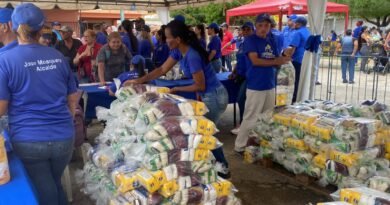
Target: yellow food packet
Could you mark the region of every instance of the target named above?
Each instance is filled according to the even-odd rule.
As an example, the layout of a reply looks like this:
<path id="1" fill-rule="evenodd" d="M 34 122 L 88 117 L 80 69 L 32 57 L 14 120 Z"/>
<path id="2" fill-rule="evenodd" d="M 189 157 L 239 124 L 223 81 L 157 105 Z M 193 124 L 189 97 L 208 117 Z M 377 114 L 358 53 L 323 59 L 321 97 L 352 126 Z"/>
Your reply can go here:
<path id="1" fill-rule="evenodd" d="M 326 163 L 327 159 L 325 155 L 319 154 L 315 156 L 312 161 L 313 165 L 322 169 L 325 169 L 326 167 Z"/>
<path id="2" fill-rule="evenodd" d="M 270 142 L 262 139 L 260 141 L 260 146 L 262 147 L 271 148 L 271 146 Z"/>
<path id="3" fill-rule="evenodd" d="M 321 127 L 313 125 L 309 128 L 310 130 L 310 134 L 317 137 L 322 140 L 324 141 L 328 141 L 330 140 L 333 133 L 333 129 Z"/>
<path id="4" fill-rule="evenodd" d="M 159 170 L 154 172 L 153 171 L 152 175 L 158 182 L 161 186 L 161 184 L 165 184 L 168 181 L 166 176 L 164 172 L 165 171 Z"/>
<path id="5" fill-rule="evenodd" d="M 217 139 L 215 137 L 211 136 L 202 136 L 202 137 L 198 145 L 198 148 L 201 149 L 212 150 L 216 148 L 217 144 Z"/>
<path id="6" fill-rule="evenodd" d="M 285 146 L 291 148 L 293 148 L 299 150 L 304 151 L 308 150 L 308 147 L 303 140 L 300 140 L 292 138 L 287 138 L 285 141 Z"/>
<path id="7" fill-rule="evenodd" d="M 153 193 L 159 189 L 160 188 L 160 184 L 158 182 L 153 176 L 152 174 L 145 170 L 142 170 L 136 174 L 136 176 L 141 186 L 143 186 L 149 193 Z"/>
<path id="8" fill-rule="evenodd" d="M 209 159 L 210 152 L 209 150 L 201 149 L 195 149 L 194 161 L 203 161 Z"/>
<path id="9" fill-rule="evenodd" d="M 170 89 L 166 87 L 157 87 L 156 89 L 157 93 L 170 93 Z"/>
<path id="10" fill-rule="evenodd" d="M 202 116 L 206 114 L 208 110 L 207 111 L 207 107 L 203 102 L 195 101 L 190 101 L 191 104 L 193 108 L 195 116 Z"/>
<path id="11" fill-rule="evenodd" d="M 288 94 L 286 93 L 280 93 L 276 95 L 276 106 L 282 106 L 287 104 Z"/>
<path id="12" fill-rule="evenodd" d="M 172 180 L 168 182 L 163 184 L 160 189 L 160 193 L 163 197 L 167 198 L 173 195 L 178 191 L 179 187 L 179 186 L 175 180 Z"/>
<path id="13" fill-rule="evenodd" d="M 197 129 L 198 133 L 206 136 L 210 136 L 214 134 L 216 132 L 216 128 L 214 123 L 207 119 L 203 117 L 199 117 L 198 119 L 197 117 L 198 123 L 198 127 Z"/>
<path id="14" fill-rule="evenodd" d="M 217 192 L 217 196 L 220 197 L 227 196 L 231 194 L 232 187 L 232 183 L 229 181 L 221 179 L 218 180 L 220 181 L 213 183 L 212 184 L 212 185 L 216 191 Z"/>
<path id="15" fill-rule="evenodd" d="M 274 114 L 273 116 L 273 120 L 276 122 L 286 126 L 290 126 L 291 124 L 291 123 L 293 116 L 291 116 L 280 114 Z"/>
<path id="16" fill-rule="evenodd" d="M 361 197 L 361 193 L 348 189 L 341 189 L 340 194 L 340 200 L 343 201 L 356 205 L 358 205 L 360 201 Z"/>
<path id="17" fill-rule="evenodd" d="M 358 156 L 360 156 L 356 153 L 348 153 L 348 154 L 340 152 L 335 150 L 331 150 L 330 153 L 330 159 L 345 165 L 348 167 L 351 167 L 355 165 L 358 159 Z"/>

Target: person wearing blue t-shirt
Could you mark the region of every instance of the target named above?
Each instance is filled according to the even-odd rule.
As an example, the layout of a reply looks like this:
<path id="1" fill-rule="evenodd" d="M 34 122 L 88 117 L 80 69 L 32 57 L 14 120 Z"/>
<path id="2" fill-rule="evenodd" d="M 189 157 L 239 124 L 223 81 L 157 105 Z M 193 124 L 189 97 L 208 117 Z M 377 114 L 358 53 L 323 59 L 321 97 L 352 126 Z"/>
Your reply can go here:
<path id="1" fill-rule="evenodd" d="M 358 39 L 361 33 L 362 28 L 363 24 L 363 20 L 362 22 L 361 20 L 357 22 L 356 25 L 357 26 L 353 31 L 353 35 L 352 35 L 354 39 Z"/>
<path id="2" fill-rule="evenodd" d="M 236 54 L 237 63 L 232 73 L 229 77 L 229 79 L 234 79 L 236 83 L 240 86 L 237 97 L 238 106 L 239 106 L 240 123 L 241 125 L 243 119 L 245 107 L 246 95 L 246 73 L 248 69 L 248 67 L 250 63 L 248 58 L 244 52 L 245 37 L 246 38 L 252 35 L 254 31 L 254 26 L 252 22 L 247 22 L 241 27 L 242 43 L 238 44 L 238 50 Z M 236 135 L 237 135 L 239 131 L 239 127 L 237 127 L 230 132 Z"/>
<path id="3" fill-rule="evenodd" d="M 218 73 L 220 72 L 222 67 L 221 54 L 221 38 L 220 36 L 222 32 L 219 27 L 217 23 L 211 23 L 207 28 L 208 34 L 210 37 L 210 41 L 207 47 L 207 48 L 209 55 L 208 60 L 210 61 L 210 65 L 215 72 Z"/>
<path id="4" fill-rule="evenodd" d="M 119 87 L 122 87 L 123 85 L 126 81 L 136 79 L 141 77 L 145 75 L 145 60 L 142 56 L 138 55 L 135 56 L 134 55 L 131 62 L 132 66 L 128 72 L 125 72 L 121 74 L 116 78 L 119 79 L 120 83 Z M 115 92 L 117 91 L 117 85 L 114 83 L 112 83 L 109 87 L 108 89 L 111 96 L 115 96 Z"/>
<path id="5" fill-rule="evenodd" d="M 284 64 L 290 61 L 291 57 L 279 56 L 280 51 L 279 51 L 275 40 L 271 40 L 269 33 L 271 29 L 271 17 L 267 14 L 259 14 L 256 19 L 256 33 L 246 38 L 245 38 L 243 50 L 249 59 L 250 66 L 248 66 L 248 70 L 246 73 L 247 88 L 246 95 L 247 96 L 245 106 L 244 117 L 237 137 L 235 143 L 235 151 L 241 155 L 242 155 L 247 144 L 249 134 L 251 130 L 253 130 L 259 116 L 260 115 L 270 109 L 274 109 L 275 101 L 276 71 L 276 67 Z"/>
<path id="6" fill-rule="evenodd" d="M 158 31 L 157 30 L 156 37 L 158 42 L 154 51 L 152 60 L 153 60 L 154 67 L 161 67 L 166 60 L 168 59 L 170 50 L 166 42 L 166 38 L 164 30 L 165 30 L 165 26 Z"/>
<path id="7" fill-rule="evenodd" d="M 199 41 L 199 42 L 204 49 L 207 49 L 206 34 L 206 30 L 204 24 L 199 24 L 197 25 L 196 25 L 194 30 L 196 34 Z"/>
<path id="8" fill-rule="evenodd" d="M 0 41 L 4 46 L 0 48 L 0 54 L 5 52 L 17 46 L 18 45 L 16 36 L 15 34 L 12 30 L 11 17 L 13 11 L 12 9 L 4 8 L 0 8 L 0 24 L 1 28 L 0 37 Z"/>
<path id="9" fill-rule="evenodd" d="M 172 88 L 170 92 L 196 92 L 200 98 L 205 104 L 209 110 L 205 117 L 217 124 L 227 107 L 228 101 L 228 94 L 226 89 L 218 79 L 214 71 L 208 63 L 208 54 L 206 50 L 201 47 L 195 33 L 189 30 L 189 28 L 181 21 L 174 20 L 168 24 L 165 30 L 168 45 L 171 50 L 170 56 L 164 64 L 159 68 L 139 79 L 126 81 L 125 85 L 132 84 L 138 84 L 148 82 L 157 78 L 165 74 L 172 69 L 177 62 L 180 62 L 180 68 L 187 78 L 193 79 L 194 83 L 192 85 Z M 222 178 L 230 178 L 230 173 L 228 170 L 228 163 L 224 156 L 222 146 L 212 151 L 217 161 L 225 167 L 224 172 L 218 173 Z"/>
<path id="10" fill-rule="evenodd" d="M 61 177 L 72 156 L 74 144 L 74 127 L 73 120 L 77 103 L 76 84 L 68 62 L 61 53 L 53 48 L 40 45 L 38 41 L 45 19 L 43 11 L 31 3 L 25 3 L 17 6 L 12 15 L 12 28 L 18 37 L 18 46 L 2 54 L 0 61 L 0 118 L 8 111 L 10 134 L 14 152 L 21 160 L 37 192 L 38 201 L 40 205 L 66 204 L 67 200 L 61 184 Z"/>
<path id="11" fill-rule="evenodd" d="M 276 28 L 277 25 L 274 19 L 272 17 L 271 19 L 272 23 L 271 26 L 271 30 L 270 34 L 274 35 L 271 37 L 275 39 L 279 52 L 280 50 L 281 52 L 284 48 L 283 49 L 284 42 L 284 38 L 282 32 L 281 32 L 278 30 Z"/>
<path id="12" fill-rule="evenodd" d="M 295 103 L 297 98 L 298 87 L 299 85 L 300 77 L 302 62 L 305 50 L 305 46 L 308 39 L 310 35 L 310 31 L 309 30 L 306 26 L 307 25 L 307 21 L 305 17 L 301 16 L 299 16 L 294 20 L 295 26 L 295 31 L 289 44 L 294 50 L 292 57 L 293 59 L 292 63 L 295 69 L 295 81 L 293 98 L 292 102 Z"/>
<path id="13" fill-rule="evenodd" d="M 93 29 L 96 33 L 96 42 L 102 45 L 108 44 L 107 43 L 107 36 L 106 34 L 102 32 L 102 25 L 100 24 L 95 24 L 94 26 L 93 24 Z"/>
<path id="14" fill-rule="evenodd" d="M 154 47 L 153 43 L 151 39 L 150 31 L 151 31 L 149 26 L 145 25 L 144 25 L 141 30 L 141 38 L 139 41 L 139 48 L 138 53 L 145 58 L 145 66 L 148 71 L 149 72 L 150 72 L 155 68 L 152 61 L 152 52 L 154 51 Z"/>
<path id="15" fill-rule="evenodd" d="M 129 44 L 125 46 L 129 49 L 130 52 L 133 56 L 138 55 L 138 40 L 136 36 L 134 35 L 133 30 L 133 22 L 132 22 L 128 20 L 124 20 L 121 25 L 123 29 L 121 30 L 128 38 L 125 39 L 129 41 L 128 43 Z"/>
<path id="16" fill-rule="evenodd" d="M 282 30 L 283 40 L 283 49 L 287 49 L 285 48 L 289 47 L 289 43 L 291 42 L 291 39 L 295 30 L 295 25 L 294 21 L 298 16 L 294 14 L 289 16 L 288 15 L 288 19 L 287 26 Z"/>

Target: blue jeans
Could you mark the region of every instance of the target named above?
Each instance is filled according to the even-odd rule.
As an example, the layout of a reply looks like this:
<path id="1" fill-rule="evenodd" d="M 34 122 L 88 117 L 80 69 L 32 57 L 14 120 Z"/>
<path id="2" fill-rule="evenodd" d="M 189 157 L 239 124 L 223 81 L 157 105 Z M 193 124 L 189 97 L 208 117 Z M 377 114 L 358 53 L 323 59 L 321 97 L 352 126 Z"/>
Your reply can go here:
<path id="1" fill-rule="evenodd" d="M 227 54 L 229 55 L 222 56 L 222 67 L 225 67 L 226 64 L 227 67 L 229 72 L 233 71 L 232 70 L 232 66 L 231 62 L 232 60 L 232 56 L 231 54 Z"/>
<path id="2" fill-rule="evenodd" d="M 240 88 L 238 93 L 237 100 L 239 108 L 240 122 L 241 125 L 241 121 L 242 123 L 245 107 L 246 98 L 246 94 L 247 84 L 245 79 L 243 82 L 241 82 Z"/>
<path id="3" fill-rule="evenodd" d="M 215 72 L 215 73 L 219 73 L 221 70 L 222 66 L 221 59 L 217 59 L 213 60 L 209 63 L 211 67 Z"/>
<path id="4" fill-rule="evenodd" d="M 202 100 L 205 104 L 209 110 L 205 117 L 212 121 L 217 125 L 218 121 L 220 120 L 221 116 L 225 111 L 227 107 L 228 103 L 228 94 L 226 88 L 222 85 L 218 86 L 215 90 L 202 94 L 201 95 Z M 214 150 L 212 150 L 212 152 L 217 162 L 219 162 L 223 164 L 227 169 L 228 167 L 228 163 L 224 155 L 222 147 L 221 147 Z"/>
<path id="5" fill-rule="evenodd" d="M 63 172 L 70 160 L 72 155 L 74 143 L 74 138 L 72 137 L 71 139 L 63 141 L 43 142 L 17 142 L 13 143 L 14 151 L 21 159 L 26 169 L 29 176 L 37 191 L 40 205 L 64 205 L 68 204 L 67 198 L 63 190 L 61 183 L 61 177 Z"/>
<path id="6" fill-rule="evenodd" d="M 342 79 L 345 81 L 347 81 L 346 72 L 348 67 L 349 75 L 349 82 L 354 81 L 355 62 L 355 57 L 348 56 L 351 54 L 342 54 L 346 56 L 342 56 L 341 58 L 341 62 L 342 74 Z"/>

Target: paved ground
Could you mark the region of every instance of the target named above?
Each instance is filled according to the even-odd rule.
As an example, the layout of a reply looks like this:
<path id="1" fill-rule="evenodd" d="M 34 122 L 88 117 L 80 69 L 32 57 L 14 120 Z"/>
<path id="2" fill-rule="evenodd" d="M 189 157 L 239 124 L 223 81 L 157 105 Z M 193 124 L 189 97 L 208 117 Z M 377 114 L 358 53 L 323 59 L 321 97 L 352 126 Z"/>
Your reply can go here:
<path id="1" fill-rule="evenodd" d="M 315 204 L 318 202 L 328 201 L 330 200 L 327 195 L 320 194 L 296 183 L 289 178 L 257 165 L 243 163 L 241 159 L 232 152 L 235 138 L 235 136 L 229 133 L 233 126 L 233 110 L 231 105 L 225 113 L 219 126 L 218 126 L 221 131 L 217 136 L 224 144 L 224 151 L 230 163 L 230 167 L 232 172 L 232 180 L 234 184 L 239 191 L 236 195 L 242 200 L 244 205 L 255 205 L 259 204 L 264 205 L 305 205 L 311 203 Z M 73 205 L 90 205 L 94 204 L 87 196 L 80 192 L 80 188 L 73 181 L 73 196 L 74 198 Z M 100 124 L 95 123 L 87 130 L 89 131 L 88 135 L 91 140 L 101 132 L 102 128 Z M 82 168 L 81 158 L 71 163 L 71 172 L 73 173 L 75 169 Z"/>

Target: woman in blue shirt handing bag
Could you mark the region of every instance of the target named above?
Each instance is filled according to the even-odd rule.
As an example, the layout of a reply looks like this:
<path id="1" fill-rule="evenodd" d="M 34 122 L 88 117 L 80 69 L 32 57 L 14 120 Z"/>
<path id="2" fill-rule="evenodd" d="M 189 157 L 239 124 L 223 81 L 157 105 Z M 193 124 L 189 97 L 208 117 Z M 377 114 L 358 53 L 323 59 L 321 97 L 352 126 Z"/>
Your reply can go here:
<path id="1" fill-rule="evenodd" d="M 175 87 L 170 91 L 175 92 L 197 92 L 210 111 L 206 116 L 210 120 L 217 124 L 222 115 L 226 109 L 228 102 L 228 94 L 225 88 L 217 78 L 215 72 L 210 66 L 207 51 L 200 45 L 195 33 L 190 31 L 186 25 L 180 21 L 174 20 L 168 24 L 165 30 L 167 44 L 171 50 L 171 53 L 166 62 L 159 68 L 139 79 L 127 81 L 124 85 L 145 83 L 155 79 L 163 75 L 173 68 L 176 63 L 180 61 L 180 68 L 186 77 L 195 80 L 192 85 L 180 87 Z M 222 177 L 227 178 L 231 177 L 228 171 L 228 164 L 225 158 L 222 147 L 212 151 L 216 159 L 216 160 L 224 165 L 226 172 L 218 174 Z"/>
<path id="2" fill-rule="evenodd" d="M 30 3 L 25 3 L 16 7 L 12 15 L 12 30 L 17 33 L 19 45 L 3 54 L 0 59 L 0 117 L 8 111 L 11 140 L 13 145 L 14 151 L 21 159 L 37 191 L 38 198 L 41 205 L 48 205 L 67 204 L 67 200 L 61 185 L 61 177 L 64 170 L 71 158 L 74 141 L 74 130 L 73 119 L 76 103 L 76 84 L 68 62 L 61 53 L 54 49 L 38 44 L 41 30 L 44 24 L 44 14 L 39 8 Z"/>

